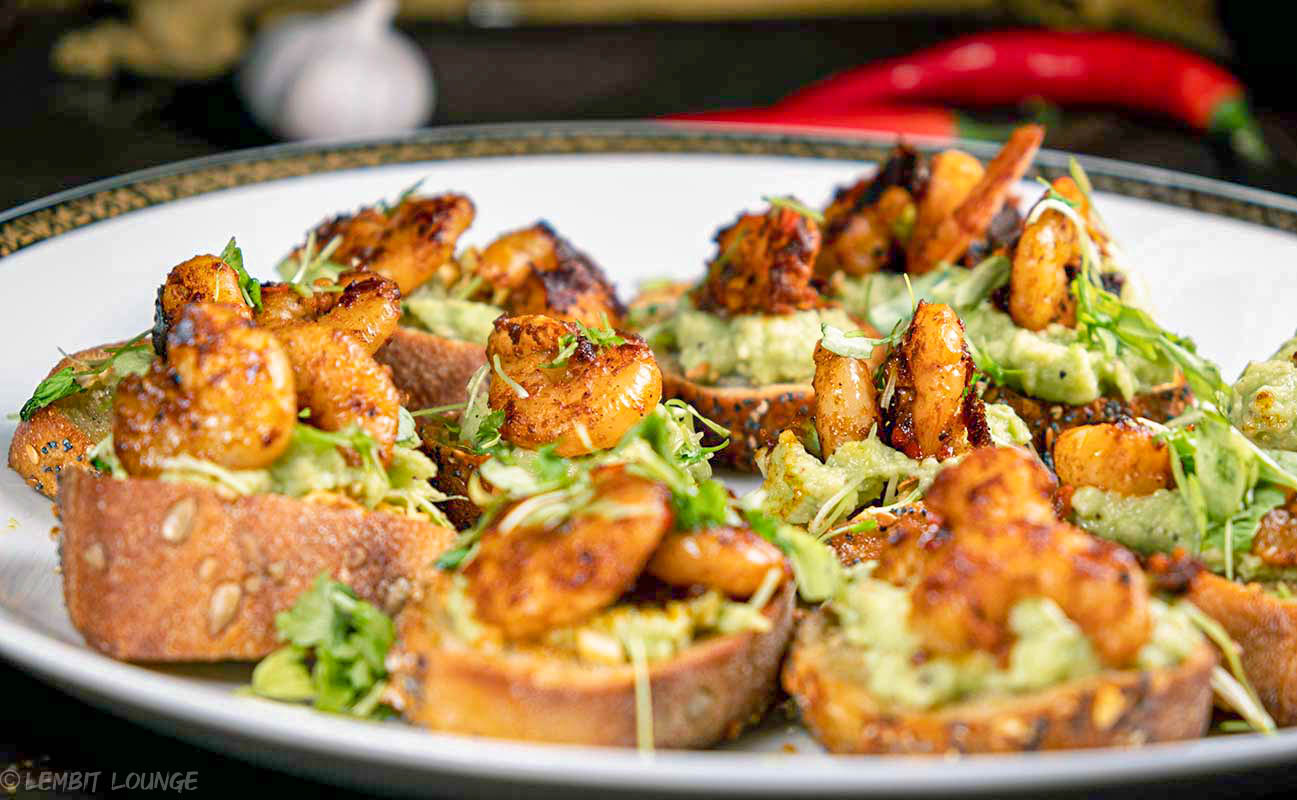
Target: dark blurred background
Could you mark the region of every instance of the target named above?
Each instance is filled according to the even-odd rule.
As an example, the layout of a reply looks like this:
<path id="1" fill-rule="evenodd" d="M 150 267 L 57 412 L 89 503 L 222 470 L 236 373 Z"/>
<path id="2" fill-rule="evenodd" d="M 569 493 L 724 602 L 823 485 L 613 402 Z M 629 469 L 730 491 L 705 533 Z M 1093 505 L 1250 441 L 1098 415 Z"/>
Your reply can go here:
<path id="1" fill-rule="evenodd" d="M 1077 0 L 920 0 L 478 0 L 407 0 L 397 23 L 431 64 L 438 92 L 431 125 L 524 121 L 641 118 L 680 112 L 769 104 L 813 80 L 876 59 L 899 55 L 966 33 L 1023 25 L 1132 31 L 1181 44 L 1222 64 L 1242 78 L 1274 158 L 1266 167 L 1246 163 L 1220 144 L 1174 121 L 1128 108 L 1066 108 L 1053 111 L 1047 146 L 1156 165 L 1297 194 L 1297 115 L 1290 86 L 1297 55 L 1277 4 L 1252 2 Z M 273 143 L 277 137 L 253 119 L 239 93 L 235 72 L 255 34 L 287 12 L 326 10 L 335 3 L 294 0 L 139 0 L 132 2 L 32 1 L 0 3 L 0 83 L 5 89 L 0 144 L 0 210 L 96 179 L 190 157 Z M 0 662 L 0 768 L 16 762 L 26 769 L 197 770 L 200 794 L 222 797 L 249 790 L 293 796 L 324 791 L 322 786 L 214 755 L 91 709 Z M 1297 794 L 1297 764 L 1265 770 L 1158 784 L 1096 797 L 1248 796 Z M 986 121 L 1012 121 L 1039 110 L 1009 108 L 975 112 Z"/>
<path id="2" fill-rule="evenodd" d="M 1042 0 L 611 0 L 405 0 L 398 22 L 431 64 L 438 94 L 431 125 L 539 120 L 643 118 L 678 112 L 767 104 L 820 77 L 876 59 L 900 55 L 963 33 L 1013 26 L 1040 25 L 1133 31 L 1185 45 L 1226 65 L 1244 80 L 1275 160 L 1265 168 L 1250 166 L 1176 121 L 1131 109 L 1066 108 L 1050 128 L 1047 146 L 1152 164 L 1297 193 L 1297 140 L 1290 82 L 1297 55 L 1274 4 L 1201 0 Z M 201 155 L 275 142 L 276 137 L 252 119 L 238 93 L 234 72 L 254 35 L 288 12 L 323 10 L 333 4 L 316 0 L 141 0 L 121 2 L 9 1 L 0 13 L 5 122 L 0 128 L 0 208 L 134 169 Z M 1022 108 L 975 112 L 986 120 L 1021 118 Z"/>

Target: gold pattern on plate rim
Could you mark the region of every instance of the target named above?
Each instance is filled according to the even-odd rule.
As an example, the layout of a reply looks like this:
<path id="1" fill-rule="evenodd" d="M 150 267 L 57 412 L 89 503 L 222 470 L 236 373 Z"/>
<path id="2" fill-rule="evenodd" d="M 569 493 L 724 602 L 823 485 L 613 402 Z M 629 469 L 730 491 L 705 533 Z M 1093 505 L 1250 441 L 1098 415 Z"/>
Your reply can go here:
<path id="1" fill-rule="evenodd" d="M 615 153 L 701 153 L 873 161 L 884 159 L 890 147 L 879 143 L 758 136 L 731 132 L 703 132 L 663 128 L 659 131 L 593 132 L 574 130 L 553 130 L 530 133 L 514 130 L 504 133 L 464 132 L 460 137 L 442 135 L 428 140 L 323 147 L 319 150 L 258 153 L 162 176 L 141 179 L 40 208 L 0 224 L 0 257 L 72 230 L 133 211 L 218 190 L 283 179 L 358 168 L 425 161 L 535 155 Z M 1154 181 L 1097 172 L 1092 176 L 1096 189 L 1238 219 L 1297 233 L 1297 213 L 1272 206 Z M 1061 168 L 1041 166 L 1038 173 L 1050 178 L 1065 172 Z"/>

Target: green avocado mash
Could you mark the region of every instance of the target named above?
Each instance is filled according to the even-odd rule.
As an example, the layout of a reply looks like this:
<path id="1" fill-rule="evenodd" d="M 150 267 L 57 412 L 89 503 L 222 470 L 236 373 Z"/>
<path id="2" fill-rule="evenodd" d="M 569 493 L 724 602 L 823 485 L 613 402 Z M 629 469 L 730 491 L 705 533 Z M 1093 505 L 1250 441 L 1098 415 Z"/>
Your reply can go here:
<path id="1" fill-rule="evenodd" d="M 419 450 L 399 444 L 394 447 L 391 461 L 385 469 L 366 458 L 356 465 L 349 464 L 338 448 L 338 439 L 349 434 L 322 434 L 315 429 L 300 423 L 294 429 L 292 443 L 267 469 L 232 470 L 210 462 L 184 455 L 169 459 L 159 476 L 159 480 L 203 484 L 225 493 L 241 496 L 270 493 L 299 498 L 320 491 L 339 493 L 371 508 L 379 506 L 399 509 L 413 516 L 423 516 L 438 524 L 450 527 L 445 515 L 433 504 L 448 499 L 429 482 L 436 474 L 436 465 Z M 127 477 L 117 458 L 109 435 L 94 447 L 89 455 L 104 472 L 115 477 Z"/>
<path id="2" fill-rule="evenodd" d="M 676 313 L 645 334 L 656 348 L 663 349 L 678 362 L 686 374 L 703 383 L 715 384 L 732 378 L 749 385 L 765 385 L 777 383 L 809 383 L 814 374 L 813 352 L 821 336 L 821 324 L 826 323 L 845 330 L 857 327 L 843 310 L 837 309 L 802 311 L 784 315 L 740 315 L 729 318 L 694 309 L 682 300 Z"/>
<path id="3" fill-rule="evenodd" d="M 1009 315 L 999 310 L 986 297 L 990 289 L 1008 279 L 1003 260 L 997 274 L 995 262 L 989 261 L 975 269 L 946 266 L 911 281 L 915 298 L 946 303 L 955 308 L 964 322 L 968 338 L 1006 372 L 1006 383 L 1012 388 L 1042 400 L 1080 405 L 1105 395 L 1118 395 L 1127 398 L 1174 379 L 1174 368 L 1154 364 L 1128 350 L 1115 359 L 1103 353 L 1087 349 L 1074 330 L 1055 324 L 1036 332 L 1017 327 Z M 843 304 L 852 314 L 867 315 L 874 326 L 885 332 L 910 313 L 911 297 L 903 275 L 877 273 L 863 278 L 848 279 L 842 289 Z"/>
<path id="4" fill-rule="evenodd" d="M 921 641 L 906 623 L 912 610 L 908 591 L 871 577 L 872 563 L 857 567 L 828 606 L 837 621 L 839 634 L 848 646 L 830 654 L 837 667 L 865 685 L 872 696 L 887 707 L 924 710 L 974 697 L 1016 694 L 1037 691 L 1102 671 L 1090 641 L 1053 601 L 1043 597 L 1025 598 L 1013 606 L 1008 624 L 1016 639 L 1003 666 L 990 653 L 975 651 L 956 657 L 921 657 Z M 1135 666 L 1148 669 L 1177 664 L 1203 640 L 1182 611 L 1153 598 L 1149 606 L 1155 621 L 1151 637 L 1138 654 Z"/>
<path id="5" fill-rule="evenodd" d="M 1249 363 L 1234 386 L 1234 399 L 1230 413 L 1233 423 L 1247 436 L 1261 446 L 1280 450 L 1297 451 L 1297 363 L 1292 359 L 1297 350 L 1297 337 L 1289 340 L 1268 360 Z"/>
<path id="6" fill-rule="evenodd" d="M 1262 452 L 1218 413 L 1199 409 L 1176 419 L 1159 435 L 1168 442 L 1176 489 L 1161 489 L 1145 496 L 1126 496 L 1092 487 L 1078 487 L 1071 498 L 1073 519 L 1081 528 L 1142 553 L 1169 552 L 1179 546 L 1200 558 L 1209 569 L 1230 578 L 1265 580 L 1284 578 L 1297 570 L 1271 568 L 1251 553 L 1252 542 L 1266 513 L 1286 503 L 1286 488 L 1297 487 L 1297 474 L 1292 473 L 1293 454 Z"/>
<path id="7" fill-rule="evenodd" d="M 494 320 L 503 313 L 502 309 L 491 304 L 452 297 L 438 281 L 433 280 L 413 292 L 403 303 L 405 313 L 403 324 L 432 333 L 440 337 L 467 341 L 484 345 L 493 328 Z"/>
<path id="8" fill-rule="evenodd" d="M 577 625 L 548 631 L 538 642 L 544 647 L 590 665 L 624 665 L 632 661 L 631 647 L 642 647 L 645 659 L 650 662 L 669 659 L 705 637 L 748 631 L 765 632 L 772 624 L 761 612 L 770 595 L 758 597 L 762 605 L 731 600 L 713 589 L 693 597 L 656 604 L 620 603 L 604 610 Z M 467 593 L 467 580 L 461 573 L 451 578 L 440 608 L 449 629 L 460 640 L 473 646 L 490 649 L 502 647 L 504 643 L 476 618 L 472 600 Z"/>
<path id="9" fill-rule="evenodd" d="M 764 460 L 764 480 L 761 489 L 761 509 L 791 524 L 810 523 L 830 501 L 845 514 L 883 496 L 885 490 L 909 478 L 917 479 L 917 491 L 924 492 L 944 465 L 933 458 L 916 461 L 881 441 L 875 432 L 867 440 L 843 443 L 825 462 L 808 452 L 793 433 L 785 431 Z M 993 441 L 998 444 L 1026 446 L 1032 439 L 1028 427 L 1010 408 L 1001 404 L 987 404 L 986 411 Z M 949 459 L 945 465 L 956 463 L 958 459 Z"/>

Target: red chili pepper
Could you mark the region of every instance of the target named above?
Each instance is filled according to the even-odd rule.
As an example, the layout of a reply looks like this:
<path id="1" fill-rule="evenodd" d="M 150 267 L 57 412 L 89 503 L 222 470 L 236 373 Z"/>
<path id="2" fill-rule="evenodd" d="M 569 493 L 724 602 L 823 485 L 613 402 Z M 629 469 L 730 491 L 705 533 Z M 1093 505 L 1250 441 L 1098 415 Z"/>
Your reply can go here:
<path id="1" fill-rule="evenodd" d="M 783 129 L 872 131 L 881 133 L 942 138 L 966 138 L 1002 140 L 1011 132 L 1013 126 L 999 126 L 977 123 L 954 111 L 935 107 L 906 106 L 902 107 L 867 108 L 840 112 L 787 110 L 775 108 L 755 108 L 676 114 L 664 118 L 669 121 L 716 123 L 730 126 L 777 127 Z"/>
<path id="2" fill-rule="evenodd" d="M 1038 96 L 1058 105 L 1114 105 L 1165 113 L 1199 130 L 1228 137 L 1235 151 L 1248 158 L 1264 162 L 1269 156 L 1257 126 L 1248 109 L 1242 84 L 1223 68 L 1180 47 L 1127 34 L 1022 30 L 979 34 L 963 37 L 901 58 L 872 63 L 839 74 L 796 92 L 775 105 L 775 109 L 808 113 L 843 112 L 903 102 L 945 103 L 963 105 L 1012 105 Z"/>

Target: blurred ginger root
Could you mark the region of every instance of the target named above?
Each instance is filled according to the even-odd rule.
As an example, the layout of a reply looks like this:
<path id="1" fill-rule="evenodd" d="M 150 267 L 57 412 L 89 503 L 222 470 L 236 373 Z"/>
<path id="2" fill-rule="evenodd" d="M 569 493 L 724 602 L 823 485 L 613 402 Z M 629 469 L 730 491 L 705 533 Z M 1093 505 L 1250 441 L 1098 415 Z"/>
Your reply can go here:
<path id="1" fill-rule="evenodd" d="M 911 13 L 946 14 L 1003 12 L 1025 24 L 1041 24 L 1051 27 L 1124 28 L 1175 41 L 1216 56 L 1224 55 L 1230 47 L 1216 19 L 1216 0 L 913 0 L 714 0 L 702 4 L 692 0 L 400 0 L 400 18 L 443 21 L 464 20 L 488 24 L 626 23 L 641 20 L 687 20 L 869 15 Z M 55 45 L 52 57 L 58 71 L 79 76 L 108 77 L 120 70 L 161 77 L 200 79 L 221 75 L 235 65 L 248 44 L 250 33 L 262 24 L 288 13 L 325 11 L 343 4 L 343 0 L 120 0 L 129 10 L 128 21 L 109 20 L 65 34 Z M 68 0 L 25 0 L 24 8 L 56 7 L 67 11 Z"/>

